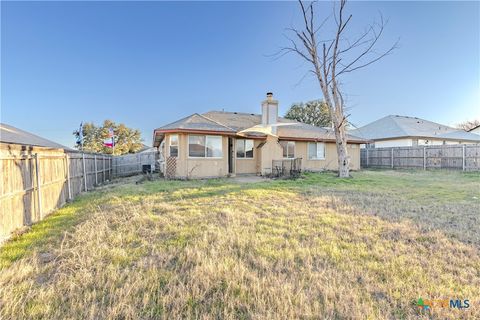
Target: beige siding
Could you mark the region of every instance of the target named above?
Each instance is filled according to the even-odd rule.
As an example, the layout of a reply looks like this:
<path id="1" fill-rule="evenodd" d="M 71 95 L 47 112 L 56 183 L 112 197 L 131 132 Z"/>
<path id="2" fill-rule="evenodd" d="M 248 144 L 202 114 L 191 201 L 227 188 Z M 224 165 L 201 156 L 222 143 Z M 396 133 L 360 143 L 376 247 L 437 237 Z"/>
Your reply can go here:
<path id="1" fill-rule="evenodd" d="M 178 157 L 176 163 L 176 178 L 199 178 L 220 177 L 228 176 L 228 137 L 224 136 L 222 138 L 222 148 L 223 156 L 220 158 L 190 158 L 188 155 L 188 134 L 179 133 L 179 144 Z M 168 159 L 169 155 L 169 138 L 170 134 L 167 134 L 165 138 L 166 139 L 165 146 L 165 154 Z"/>

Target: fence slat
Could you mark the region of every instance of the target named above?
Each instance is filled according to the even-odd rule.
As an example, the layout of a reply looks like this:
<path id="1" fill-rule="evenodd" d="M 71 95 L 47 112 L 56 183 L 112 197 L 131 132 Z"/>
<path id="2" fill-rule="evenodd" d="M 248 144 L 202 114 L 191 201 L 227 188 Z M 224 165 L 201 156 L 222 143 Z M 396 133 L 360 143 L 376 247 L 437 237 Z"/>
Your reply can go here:
<path id="1" fill-rule="evenodd" d="M 40 175 L 39 158 L 38 153 L 35 153 L 34 158 L 35 156 L 35 167 L 36 183 L 38 210 L 38 214 L 41 220 L 43 217 L 42 203 L 41 190 L 41 179 Z"/>
<path id="2" fill-rule="evenodd" d="M 67 152 L 65 155 L 66 173 L 67 184 L 68 194 L 68 200 L 71 200 L 72 198 L 71 187 L 70 170 L 70 165 L 69 156 Z"/>
<path id="3" fill-rule="evenodd" d="M 94 159 L 94 163 L 95 179 L 95 185 L 98 185 L 98 177 L 97 162 L 97 157 L 95 154 Z"/>
<path id="4" fill-rule="evenodd" d="M 85 163 L 85 153 L 82 153 L 82 159 L 83 173 L 84 187 L 85 189 L 83 190 L 88 191 L 87 184 L 86 166 Z"/>

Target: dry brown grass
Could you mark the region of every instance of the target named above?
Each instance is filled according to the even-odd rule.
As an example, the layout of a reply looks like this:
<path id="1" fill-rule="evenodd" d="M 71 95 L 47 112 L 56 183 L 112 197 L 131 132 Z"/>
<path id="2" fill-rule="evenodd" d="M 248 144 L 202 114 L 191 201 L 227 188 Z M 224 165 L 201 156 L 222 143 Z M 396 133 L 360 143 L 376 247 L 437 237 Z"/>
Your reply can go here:
<path id="1" fill-rule="evenodd" d="M 446 174 L 418 174 L 391 172 L 362 172 L 350 181 L 338 181 L 330 174 L 315 174 L 298 181 L 282 181 L 253 184 L 236 184 L 228 181 L 152 182 L 139 186 L 132 184 L 122 185 L 84 201 L 75 214 L 83 217 L 76 225 L 63 228 L 61 233 L 42 245 L 33 245 L 21 256 L 5 265 L 0 275 L 0 318 L 5 319 L 184 319 L 345 319 L 476 318 L 480 318 L 480 247 L 475 237 L 478 225 L 468 225 L 468 221 L 478 221 L 478 175 Z M 432 314 L 421 314 L 413 303 L 420 297 L 427 299 L 453 298 L 470 299 L 471 306 L 468 310 L 435 309 Z M 447 226 L 442 216 L 455 215 L 457 227 Z M 434 210 L 439 210 L 440 221 L 435 221 Z"/>

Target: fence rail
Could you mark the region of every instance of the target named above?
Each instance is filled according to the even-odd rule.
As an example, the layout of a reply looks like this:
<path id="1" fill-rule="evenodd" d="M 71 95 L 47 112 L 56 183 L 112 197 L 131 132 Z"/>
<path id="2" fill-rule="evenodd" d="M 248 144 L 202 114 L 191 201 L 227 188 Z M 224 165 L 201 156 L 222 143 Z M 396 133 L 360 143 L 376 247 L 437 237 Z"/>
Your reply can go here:
<path id="1" fill-rule="evenodd" d="M 379 148 L 371 148 L 361 149 L 361 167 L 364 168 L 414 168 L 426 170 L 427 169 L 447 169 L 452 170 L 475 171 L 480 170 L 480 145 L 476 144 L 460 144 L 456 145 L 443 145 L 429 146 L 407 147 Z"/>
<path id="2" fill-rule="evenodd" d="M 0 171 L 2 175 L 2 180 L 0 184 L 0 243 L 7 238 L 14 230 L 41 220 L 49 213 L 65 204 L 69 200 L 74 198 L 83 191 L 88 191 L 100 184 L 112 179 L 112 159 L 109 155 L 69 152 L 61 150 L 0 144 Z"/>

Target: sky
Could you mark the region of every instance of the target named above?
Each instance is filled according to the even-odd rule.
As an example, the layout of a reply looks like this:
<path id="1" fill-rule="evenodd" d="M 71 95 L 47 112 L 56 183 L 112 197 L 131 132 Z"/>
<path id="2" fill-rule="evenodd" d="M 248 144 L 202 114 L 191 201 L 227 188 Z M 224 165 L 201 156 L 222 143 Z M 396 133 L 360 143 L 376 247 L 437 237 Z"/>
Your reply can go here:
<path id="1" fill-rule="evenodd" d="M 140 130 L 146 144 L 151 144 L 153 129 L 192 114 L 215 110 L 260 113 L 260 104 L 270 90 L 280 102 L 280 115 L 284 114 L 292 103 L 322 98 L 318 84 L 312 76 L 304 77 L 310 67 L 297 56 L 272 57 L 279 49 L 288 45 L 286 28 L 300 25 L 300 11 L 297 2 L 13 2 L 1 1 L 1 121 L 69 146 L 74 144 L 73 132 L 83 120 L 99 124 L 107 118 Z M 378 62 L 341 79 L 351 121 L 357 127 L 391 114 L 414 116 L 449 125 L 480 117 L 480 2 L 443 2 L 433 1 L 371 2 L 356 1 L 348 3 L 347 12 L 353 15 L 348 32 L 349 38 L 358 35 L 381 14 L 388 22 L 378 48 L 381 52 L 399 39 L 399 48 Z M 332 2 L 320 2 L 317 12 L 319 20 L 332 12 Z M 325 38 L 331 34 L 329 28 L 325 27 Z"/>

